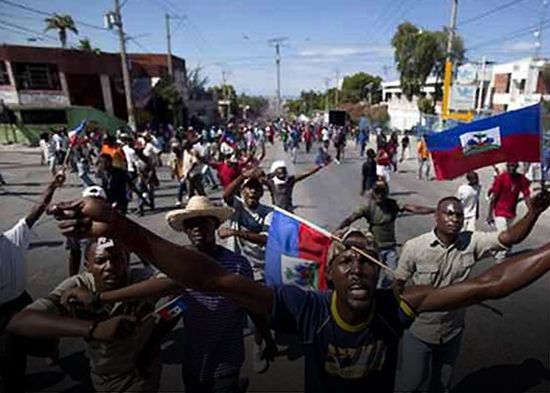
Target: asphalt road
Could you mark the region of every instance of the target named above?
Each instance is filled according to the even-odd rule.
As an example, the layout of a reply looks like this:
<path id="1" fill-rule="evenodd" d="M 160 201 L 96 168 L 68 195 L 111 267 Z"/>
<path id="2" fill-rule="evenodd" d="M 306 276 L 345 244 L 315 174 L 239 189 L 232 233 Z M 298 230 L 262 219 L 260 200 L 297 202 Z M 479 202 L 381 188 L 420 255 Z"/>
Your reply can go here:
<path id="1" fill-rule="evenodd" d="M 454 379 L 455 391 L 468 392 L 550 392 L 550 330 L 549 284 L 550 276 L 547 276 L 508 298 L 473 307 L 468 311 L 466 331 Z M 330 230 L 362 203 L 359 194 L 360 162 L 352 143 L 343 164 L 330 166 L 295 187 L 294 201 L 298 208 L 295 212 Z M 47 169 L 39 165 L 39 152 L 34 149 L 4 149 L 0 150 L 0 170 L 9 184 L 0 188 L 0 230 L 7 229 L 26 213 L 34 201 L 38 200 L 48 178 Z M 80 392 L 89 390 L 86 359 L 81 339 L 63 339 L 60 347 L 61 355 L 59 364 L 49 367 L 40 359 L 29 359 L 27 383 L 29 391 L 52 392 Z M 36 226 L 37 237 L 32 243 L 28 256 L 28 288 L 33 297 L 43 296 L 68 275 L 67 258 L 62 238 L 51 219 L 44 216 Z M 401 165 L 399 174 L 392 174 L 391 189 L 394 198 L 411 203 L 434 206 L 441 197 L 454 194 L 462 180 L 439 182 L 418 181 L 415 176 L 416 160 L 410 159 Z M 250 378 L 249 392 L 290 392 L 303 390 L 303 360 L 292 353 L 283 353 L 264 375 L 253 374 L 248 359 L 242 373 Z M 169 179 L 168 171 L 164 168 L 160 172 L 161 184 L 158 194 L 157 211 L 136 220 L 168 239 L 183 243 L 187 242 L 181 235 L 170 230 L 164 220 L 165 213 L 173 207 L 177 185 Z M 180 359 L 181 331 L 179 326 L 164 343 L 164 364 L 161 390 L 165 392 L 182 391 Z M 406 215 L 398 220 L 397 229 L 399 243 L 432 229 L 434 217 Z M 515 252 L 535 247 L 548 240 L 550 229 L 550 214 L 546 213 L 530 236 Z M 78 198 L 80 190 L 76 176 L 72 174 L 67 185 L 57 192 L 55 200 Z M 313 156 L 301 153 L 295 167 L 290 164 L 290 171 L 299 173 L 313 165 Z M 275 158 L 288 158 L 278 146 L 269 149 L 265 167 Z M 482 170 L 480 176 L 485 189 L 491 182 L 491 170 Z M 484 269 L 491 265 L 492 259 L 478 263 L 477 271 Z M 486 215 L 487 203 L 482 201 L 482 217 Z M 219 202 L 221 195 L 217 192 L 210 195 Z M 482 224 L 480 229 L 491 230 Z M 520 214 L 526 211 L 522 205 Z"/>

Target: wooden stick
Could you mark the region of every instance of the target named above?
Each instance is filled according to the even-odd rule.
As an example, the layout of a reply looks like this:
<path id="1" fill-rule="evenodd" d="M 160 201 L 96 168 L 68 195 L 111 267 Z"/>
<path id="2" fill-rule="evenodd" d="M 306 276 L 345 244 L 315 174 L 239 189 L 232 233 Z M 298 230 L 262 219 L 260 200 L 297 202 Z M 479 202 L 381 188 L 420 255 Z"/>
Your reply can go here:
<path id="1" fill-rule="evenodd" d="M 319 232 L 335 241 L 337 241 L 342 244 L 344 244 L 344 240 L 336 236 L 328 231 L 309 221 L 305 219 L 287 211 L 276 206 L 267 204 L 271 208 L 299 221 L 313 228 Z M 365 257 L 383 269 L 389 272 L 393 275 L 395 275 L 394 270 L 385 265 L 385 264 L 362 250 L 354 246 L 351 246 L 350 249 Z"/>

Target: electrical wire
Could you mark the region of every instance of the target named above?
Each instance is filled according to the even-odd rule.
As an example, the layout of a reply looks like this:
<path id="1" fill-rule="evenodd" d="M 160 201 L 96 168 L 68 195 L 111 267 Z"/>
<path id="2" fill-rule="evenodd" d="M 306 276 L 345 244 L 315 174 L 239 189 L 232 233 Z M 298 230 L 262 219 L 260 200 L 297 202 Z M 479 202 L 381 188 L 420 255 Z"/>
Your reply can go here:
<path id="1" fill-rule="evenodd" d="M 494 8 L 488 10 L 480 14 L 473 17 L 469 18 L 462 22 L 458 23 L 458 27 L 468 24 L 500 11 L 509 7 L 517 4 L 525 0 L 513 0 L 508 2 Z"/>
<path id="2" fill-rule="evenodd" d="M 2 20 L 0 20 L 0 24 L 16 29 L 18 29 L 25 32 L 30 33 L 55 41 L 57 41 L 57 39 L 42 32 L 39 32 L 10 22 Z"/>
<path id="3" fill-rule="evenodd" d="M 496 42 L 503 42 L 515 39 L 524 36 L 532 34 L 536 30 L 540 28 L 545 29 L 550 26 L 550 19 L 547 18 L 542 21 L 542 23 L 537 23 L 524 28 L 513 31 L 505 35 L 488 40 L 471 46 L 468 50 L 472 50 L 492 44 Z"/>
<path id="4" fill-rule="evenodd" d="M 48 17 L 54 16 L 54 13 L 51 13 L 44 11 L 25 5 L 13 2 L 9 0 L 0 0 L 0 2 L 11 6 L 17 8 L 45 16 L 50 16 Z M 78 19 L 74 19 L 75 22 L 81 25 L 98 30 L 107 31 L 112 31 L 104 27 L 92 24 Z"/>

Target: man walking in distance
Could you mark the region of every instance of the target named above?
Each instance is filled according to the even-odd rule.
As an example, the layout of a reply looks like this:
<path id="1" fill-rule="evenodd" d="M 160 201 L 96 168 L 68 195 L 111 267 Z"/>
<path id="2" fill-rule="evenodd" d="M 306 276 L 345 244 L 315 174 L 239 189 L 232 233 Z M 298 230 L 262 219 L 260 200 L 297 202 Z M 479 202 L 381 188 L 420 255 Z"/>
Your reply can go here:
<path id="1" fill-rule="evenodd" d="M 305 355 L 305 392 L 363 392 L 367 390 L 379 393 L 394 393 L 394 381 L 399 341 L 404 329 L 408 327 L 416 314 L 435 311 L 443 311 L 463 308 L 490 299 L 502 298 L 532 283 L 550 270 L 550 243 L 527 253 L 515 256 L 475 277 L 448 287 L 411 286 L 398 293 L 392 290 L 376 290 L 379 267 L 351 247 L 355 247 L 374 258 L 378 256 L 372 238 L 354 230 L 343 235 L 343 245 L 334 241 L 329 253 L 326 273 L 330 290 L 320 292 L 287 285 L 275 288 L 257 284 L 242 276 L 230 273 L 205 254 L 170 242 L 116 212 L 104 202 L 90 198 L 79 201 L 61 203 L 53 207 L 52 212 L 60 222 L 59 226 L 64 234 L 87 237 L 113 236 L 127 248 L 146 259 L 182 286 L 206 292 L 219 293 L 250 311 L 271 316 L 275 330 L 294 332 L 302 338 Z M 545 210 L 550 203 L 549 194 L 540 194 L 532 202 L 538 212 Z M 461 222 L 452 224 L 461 228 Z"/>
<path id="2" fill-rule="evenodd" d="M 417 143 L 417 156 L 419 168 L 418 169 L 418 178 L 420 181 L 423 177 L 423 171 L 426 180 L 430 180 L 430 169 L 431 165 L 430 160 L 430 154 L 426 143 L 425 136 L 421 136 Z"/>
<path id="3" fill-rule="evenodd" d="M 529 205 L 530 189 L 530 181 L 522 174 L 518 173 L 518 164 L 515 162 L 506 163 L 507 170 L 496 176 L 492 185 L 489 191 L 490 198 L 490 203 L 487 220 L 487 224 L 495 226 L 498 232 L 503 231 L 511 225 L 516 215 L 517 206 L 519 202 L 519 194 L 522 194 L 526 204 Z M 496 260 L 502 260 L 511 249 L 495 253 Z"/>
<path id="4" fill-rule="evenodd" d="M 471 171 L 466 174 L 467 182 L 463 184 L 458 188 L 457 197 L 462 203 L 464 211 L 464 230 L 471 231 L 476 231 L 476 222 L 479 217 L 479 201 L 481 188 L 478 175 L 475 171 Z"/>
<path id="5" fill-rule="evenodd" d="M 454 196 L 446 197 L 439 201 L 435 217 L 436 225 L 434 230 L 406 242 L 402 250 L 395 276 L 399 283 L 403 284 L 409 281 L 414 285 L 427 285 L 437 288 L 459 283 L 467 279 L 475 263 L 494 251 L 505 250 L 525 239 L 531 231 L 537 220 L 550 202 L 550 193 L 538 194 L 538 198 L 525 216 L 511 227 L 501 232 L 472 232 L 463 230 L 464 212 L 461 202 Z M 449 391 L 454 366 L 459 353 L 464 324 L 465 310 L 419 314 L 409 331 L 405 333 L 403 347 L 403 360 L 400 376 L 399 391 L 413 392 L 420 387 L 426 378 L 431 364 L 432 374 L 429 385 L 429 391 Z"/>
<path id="6" fill-rule="evenodd" d="M 410 204 L 405 204 L 399 203 L 394 199 L 388 197 L 388 189 L 387 185 L 384 181 L 378 180 L 375 185 L 365 204 L 340 223 L 337 229 L 341 229 L 347 227 L 360 218 L 364 218 L 367 222 L 369 226 L 369 230 L 373 233 L 378 246 L 378 252 L 382 261 L 393 271 L 397 266 L 398 255 L 396 245 L 395 222 L 400 213 L 405 212 L 422 215 L 432 214 L 435 210 L 434 208 Z M 382 289 L 389 287 L 394 279 L 383 272 L 380 285 Z"/>

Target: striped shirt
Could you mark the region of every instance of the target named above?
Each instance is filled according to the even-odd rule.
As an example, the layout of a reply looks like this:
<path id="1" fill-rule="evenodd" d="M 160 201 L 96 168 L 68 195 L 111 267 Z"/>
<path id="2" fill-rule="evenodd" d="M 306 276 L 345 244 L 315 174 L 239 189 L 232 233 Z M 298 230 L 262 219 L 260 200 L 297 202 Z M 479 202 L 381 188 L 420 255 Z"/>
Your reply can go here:
<path id="1" fill-rule="evenodd" d="M 243 324 L 245 320 L 244 310 L 233 302 L 220 295 L 212 294 L 186 289 L 183 296 L 188 308 L 183 317 L 184 327 L 184 337 L 183 368 L 202 382 L 211 380 L 218 377 L 234 373 L 239 371 L 244 361 Z M 229 271 L 253 279 L 251 266 L 245 258 L 221 246 L 217 246 L 215 252 L 209 255 Z"/>

